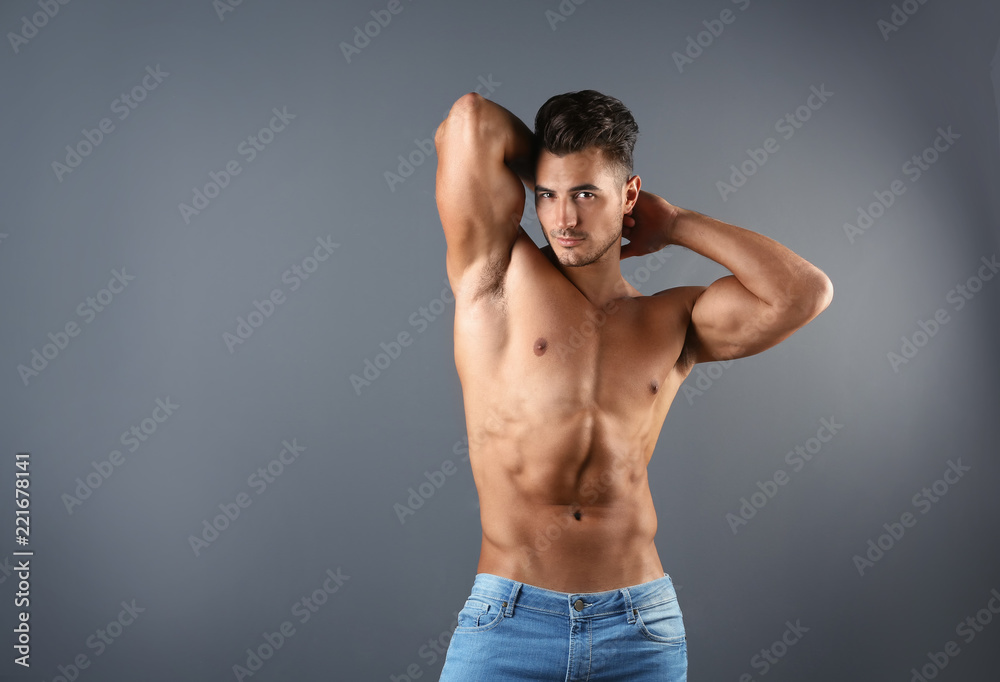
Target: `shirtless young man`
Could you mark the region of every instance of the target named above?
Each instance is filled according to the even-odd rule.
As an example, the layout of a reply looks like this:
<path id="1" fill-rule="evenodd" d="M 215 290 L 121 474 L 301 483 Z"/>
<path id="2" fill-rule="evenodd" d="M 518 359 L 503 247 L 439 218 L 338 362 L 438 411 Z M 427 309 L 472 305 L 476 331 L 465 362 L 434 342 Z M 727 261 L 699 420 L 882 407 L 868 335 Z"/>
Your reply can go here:
<path id="1" fill-rule="evenodd" d="M 675 206 L 643 189 L 631 166 L 638 127 L 619 100 L 588 90 L 553 97 L 538 110 L 534 134 L 508 110 L 472 92 L 458 99 L 435 134 L 438 157 L 436 199 L 447 243 L 446 268 L 456 299 L 454 339 L 456 365 L 463 391 L 472 471 L 480 498 L 482 541 L 477 573 L 447 651 L 441 680 L 686 680 L 687 652 L 683 621 L 670 576 L 664 572 L 654 541 L 658 523 L 647 479 L 647 466 L 672 400 L 694 364 L 749 356 L 776 345 L 822 312 L 833 299 L 832 283 L 821 270 L 769 237 Z M 682 286 L 644 297 L 621 276 L 620 259 L 652 253 L 668 245 L 680 245 L 724 265 L 733 273 L 706 286 Z M 523 181 L 532 191 L 547 247 L 539 248 L 520 226 L 525 198 Z"/>

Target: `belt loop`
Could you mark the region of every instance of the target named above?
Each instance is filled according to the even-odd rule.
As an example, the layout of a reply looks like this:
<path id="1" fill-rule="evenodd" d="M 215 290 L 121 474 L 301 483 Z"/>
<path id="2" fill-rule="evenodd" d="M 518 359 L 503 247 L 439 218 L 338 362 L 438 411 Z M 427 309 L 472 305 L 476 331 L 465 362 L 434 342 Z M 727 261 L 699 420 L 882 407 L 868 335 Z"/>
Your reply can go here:
<path id="1" fill-rule="evenodd" d="M 504 606 L 505 606 L 503 613 L 505 617 L 511 617 L 513 614 L 514 604 L 519 593 L 521 587 L 523 583 L 515 581 L 512 587 L 509 597 Z"/>
<path id="2" fill-rule="evenodd" d="M 630 625 L 635 623 L 636 617 L 632 605 L 631 596 L 627 587 L 623 588 L 620 588 L 620 592 L 624 595 L 627 617 L 627 621 Z"/>

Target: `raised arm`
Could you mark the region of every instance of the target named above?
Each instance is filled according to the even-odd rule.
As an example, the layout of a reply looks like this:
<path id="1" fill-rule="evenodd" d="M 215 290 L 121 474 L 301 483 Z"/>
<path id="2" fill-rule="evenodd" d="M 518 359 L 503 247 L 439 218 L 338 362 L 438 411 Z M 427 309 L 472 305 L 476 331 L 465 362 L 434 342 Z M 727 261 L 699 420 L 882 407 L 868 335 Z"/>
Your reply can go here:
<path id="1" fill-rule="evenodd" d="M 689 327 L 681 359 L 689 364 L 732 359 L 757 354 L 781 342 L 821 313 L 833 299 L 833 284 L 822 270 L 770 237 L 669 204 L 666 200 L 646 192 L 641 192 L 632 216 L 626 220 L 623 234 L 630 239 L 629 250 L 622 253 L 623 257 L 651 252 L 669 244 L 684 246 L 727 267 L 733 274 L 719 279 L 707 287 L 686 287 L 693 300 Z"/>
<path id="2" fill-rule="evenodd" d="M 446 266 L 452 286 L 464 286 L 464 281 L 471 275 L 475 284 L 474 295 L 490 290 L 505 273 L 524 209 L 525 193 L 522 178 L 533 190 L 533 134 L 523 122 L 503 107 L 473 92 L 464 95 L 456 101 L 435 134 L 438 162 L 436 181 L 436 200 L 447 243 Z"/>

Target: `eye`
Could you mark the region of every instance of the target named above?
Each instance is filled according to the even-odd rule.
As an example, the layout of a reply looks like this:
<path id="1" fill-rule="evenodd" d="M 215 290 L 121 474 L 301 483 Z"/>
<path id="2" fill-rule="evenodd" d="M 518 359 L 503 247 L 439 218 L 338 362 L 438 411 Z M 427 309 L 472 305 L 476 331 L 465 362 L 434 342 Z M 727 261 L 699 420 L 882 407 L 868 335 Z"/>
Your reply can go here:
<path id="1" fill-rule="evenodd" d="M 578 197 L 580 196 L 587 195 L 587 196 L 583 198 L 592 198 L 596 195 L 590 192 L 585 191 L 578 193 Z"/>
<path id="2" fill-rule="evenodd" d="M 537 194 L 536 193 L 536 198 L 550 198 L 548 197 L 552 194 L 548 192 L 542 192 Z"/>

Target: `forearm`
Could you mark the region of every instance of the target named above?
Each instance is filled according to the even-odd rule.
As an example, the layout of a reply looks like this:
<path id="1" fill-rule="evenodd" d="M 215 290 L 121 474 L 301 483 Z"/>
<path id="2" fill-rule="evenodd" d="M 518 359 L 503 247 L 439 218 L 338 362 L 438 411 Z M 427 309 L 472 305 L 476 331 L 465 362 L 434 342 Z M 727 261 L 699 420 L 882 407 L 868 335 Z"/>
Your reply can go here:
<path id="1" fill-rule="evenodd" d="M 688 248 L 728 268 L 744 287 L 764 302 L 777 308 L 796 308 L 808 310 L 827 305 L 832 294 L 832 284 L 824 272 L 777 241 L 763 235 L 710 217 L 692 210 L 675 207 L 675 214 L 669 229 L 669 242 Z"/>

